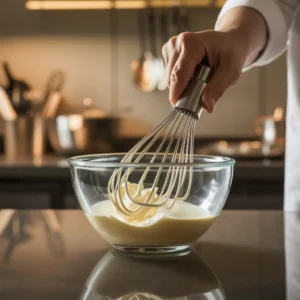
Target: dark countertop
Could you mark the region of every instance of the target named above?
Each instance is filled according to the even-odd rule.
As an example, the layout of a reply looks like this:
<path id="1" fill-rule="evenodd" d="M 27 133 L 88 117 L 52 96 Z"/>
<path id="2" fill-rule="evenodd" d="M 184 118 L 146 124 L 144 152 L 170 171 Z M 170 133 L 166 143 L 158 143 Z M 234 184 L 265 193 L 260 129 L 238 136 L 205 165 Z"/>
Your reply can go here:
<path id="1" fill-rule="evenodd" d="M 49 155 L 39 159 L 26 158 L 12 159 L 9 160 L 3 156 L 0 156 L 0 208 L 33 209 L 45 209 L 49 208 L 56 209 L 65 209 L 78 208 L 78 203 L 75 197 L 71 183 L 69 166 L 67 158 Z M 269 161 L 261 161 L 254 160 L 250 161 L 237 161 L 235 167 L 232 188 L 224 209 L 282 209 L 283 205 L 282 201 L 283 193 L 284 171 L 284 162 L 279 160 Z M 22 195 L 26 195 L 26 200 Z"/>
<path id="2" fill-rule="evenodd" d="M 14 178 L 18 175 L 18 178 L 32 178 L 39 177 L 37 178 L 69 179 L 70 175 L 69 170 L 69 165 L 66 158 L 53 155 L 49 155 L 39 159 L 27 158 L 11 159 L 9 160 L 3 156 L 0 156 L 0 178 Z M 278 179 L 283 180 L 284 172 L 284 162 L 281 160 L 277 161 L 263 160 L 250 160 L 248 161 L 237 161 L 235 168 L 235 173 L 234 178 L 241 179 Z"/>
<path id="3" fill-rule="evenodd" d="M 265 299 L 280 300 L 286 299 L 294 300 L 299 299 L 300 267 L 299 241 L 300 227 L 300 214 L 275 211 L 223 211 L 210 230 L 194 245 L 192 254 L 180 258 L 148 260 L 124 256 L 112 251 L 107 244 L 96 233 L 88 223 L 81 211 L 20 211 L 2 210 L 0 217 L 0 290 L 0 300 L 73 299 L 97 300 L 102 299 L 116 299 L 125 294 L 140 292 L 154 294 L 163 299 L 173 299 L 190 295 L 199 295 L 195 299 L 214 299 L 245 300 Z M 199 297 L 200 293 L 205 293 L 206 298 Z M 227 298 L 222 297 L 222 289 Z M 140 295 L 139 299 L 148 299 Z M 286 298 L 286 290 L 290 296 Z M 219 295 L 215 299 L 212 295 Z"/>
<path id="4" fill-rule="evenodd" d="M 20 178 L 36 178 L 34 177 L 43 178 L 68 179 L 70 176 L 69 166 L 67 158 L 57 156 L 53 155 L 49 155 L 41 158 L 22 157 L 20 158 L 8 158 L 4 156 L 0 156 L 0 178 L 14 178 L 17 176 Z"/>

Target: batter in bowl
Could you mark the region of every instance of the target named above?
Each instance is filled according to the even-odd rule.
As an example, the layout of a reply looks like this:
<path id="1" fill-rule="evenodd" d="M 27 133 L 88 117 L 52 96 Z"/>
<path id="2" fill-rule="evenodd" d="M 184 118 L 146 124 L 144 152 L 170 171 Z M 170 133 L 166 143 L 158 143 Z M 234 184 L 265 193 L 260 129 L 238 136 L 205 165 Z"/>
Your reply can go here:
<path id="1" fill-rule="evenodd" d="M 170 209 L 162 207 L 158 208 L 145 207 L 139 212 L 128 217 L 121 214 L 110 200 L 107 200 L 96 203 L 90 207 L 90 213 L 86 215 L 92 225 L 103 238 L 113 245 L 140 246 L 159 246 L 182 245 L 186 245 L 196 241 L 201 236 L 202 236 L 211 225 L 216 217 L 211 215 L 208 211 L 195 205 L 182 201 L 176 201 L 175 205 Z M 134 184 L 130 184 L 133 191 L 135 188 Z M 145 198 L 147 194 L 147 190 L 145 190 Z M 154 195 L 153 201 L 157 201 Z"/>

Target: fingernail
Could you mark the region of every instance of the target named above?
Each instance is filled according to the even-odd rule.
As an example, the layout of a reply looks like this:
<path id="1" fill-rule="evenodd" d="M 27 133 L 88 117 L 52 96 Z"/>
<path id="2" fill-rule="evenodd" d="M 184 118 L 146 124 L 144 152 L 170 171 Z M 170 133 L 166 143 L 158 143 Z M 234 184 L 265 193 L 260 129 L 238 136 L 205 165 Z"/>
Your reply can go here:
<path id="1" fill-rule="evenodd" d="M 205 103 L 207 107 L 208 112 L 211 113 L 213 112 L 215 107 L 216 103 L 215 99 L 211 97 L 210 97 L 206 99 L 205 98 Z"/>

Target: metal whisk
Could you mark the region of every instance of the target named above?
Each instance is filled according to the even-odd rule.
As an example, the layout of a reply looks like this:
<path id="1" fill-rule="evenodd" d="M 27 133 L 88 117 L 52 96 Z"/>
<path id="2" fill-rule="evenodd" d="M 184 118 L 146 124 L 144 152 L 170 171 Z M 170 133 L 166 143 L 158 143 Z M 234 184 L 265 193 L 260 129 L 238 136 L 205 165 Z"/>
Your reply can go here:
<path id="1" fill-rule="evenodd" d="M 145 207 L 154 208 L 165 206 L 169 208 L 173 206 L 177 200 L 186 200 L 190 193 L 192 183 L 193 171 L 192 166 L 180 166 L 180 163 L 193 163 L 194 141 L 194 136 L 196 121 L 200 118 L 203 108 L 200 100 L 205 86 L 211 77 L 212 71 L 207 62 L 203 61 L 195 70 L 193 77 L 191 78 L 187 87 L 172 111 L 167 118 L 133 147 L 122 159 L 121 163 L 128 163 L 137 164 L 146 156 L 152 155 L 150 160 L 150 164 L 155 164 L 155 168 L 156 174 L 151 182 L 151 186 L 148 190 L 146 198 L 140 201 L 142 192 L 144 188 L 144 183 L 152 167 L 146 167 L 139 178 L 138 186 L 134 194 L 130 194 L 128 185 L 129 183 L 130 174 L 135 171 L 134 167 L 116 169 L 111 176 L 108 186 L 108 193 L 115 206 L 118 211 L 127 216 L 137 213 Z M 157 149 L 152 153 L 148 152 L 157 144 Z M 162 187 L 158 190 L 157 184 L 163 180 Z M 121 189 L 123 186 L 123 194 Z"/>

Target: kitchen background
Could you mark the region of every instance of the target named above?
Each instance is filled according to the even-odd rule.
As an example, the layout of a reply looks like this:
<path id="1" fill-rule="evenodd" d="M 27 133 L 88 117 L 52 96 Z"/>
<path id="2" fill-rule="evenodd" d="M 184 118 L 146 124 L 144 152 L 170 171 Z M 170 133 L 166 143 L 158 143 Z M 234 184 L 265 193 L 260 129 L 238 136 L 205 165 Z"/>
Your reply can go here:
<path id="1" fill-rule="evenodd" d="M 16 76 L 26 80 L 34 89 L 43 90 L 49 74 L 56 69 L 62 69 L 66 75 L 66 81 L 63 91 L 65 98 L 60 114 L 83 111 L 83 98 L 91 97 L 94 106 L 112 113 L 120 112 L 121 118 L 120 134 L 123 139 L 141 137 L 162 120 L 172 110 L 168 101 L 168 92 L 155 91 L 150 93 L 143 93 L 134 87 L 130 71 L 130 63 L 140 56 L 138 25 L 138 16 L 141 11 L 136 9 L 126 10 L 29 10 L 25 8 L 25 0 L 1 0 L 0 9 L 0 62 L 7 61 Z M 241 140 L 258 139 L 253 128 L 254 121 L 261 115 L 272 114 L 276 107 L 286 108 L 286 64 L 284 55 L 268 66 L 253 69 L 242 75 L 238 83 L 225 94 L 212 115 L 204 114 L 197 126 L 196 135 L 199 144 L 202 140 Z M 69 181 L 68 168 L 62 157 L 57 158 L 54 154 L 50 158 L 43 159 L 38 163 L 24 160 L 20 163 L 9 161 L 3 155 L 1 159 L 0 174 L 3 187 L 0 197 L 0 207 L 38 208 L 47 206 L 58 207 L 73 207 L 77 205 L 70 188 L 65 188 L 65 182 Z M 244 160 L 236 167 L 236 177 L 230 207 L 237 208 L 243 203 L 242 207 L 251 208 L 255 205 L 262 208 L 281 208 L 282 204 L 283 160 Z M 189 9 L 189 31 L 212 29 L 220 9 L 214 6 L 215 1 L 206 1 L 209 6 Z M 46 187 L 37 197 L 35 180 L 44 178 L 46 182 L 52 181 L 45 174 L 57 179 L 61 175 L 61 182 L 54 188 Z M 22 200 L 11 191 L 17 183 L 21 189 L 22 185 L 29 195 L 27 200 Z M 264 178 L 267 182 L 267 191 L 256 184 L 249 185 L 249 182 L 260 182 Z M 256 204 L 249 204 L 249 193 L 255 191 Z M 0 68 L 0 84 L 6 84 L 4 71 Z M 160 54 L 160 37 L 156 35 L 157 48 Z M 69 200 L 61 200 L 64 193 L 68 194 Z M 45 195 L 45 202 L 41 201 L 41 194 Z M 29 180 L 32 185 L 32 191 L 28 186 Z M 27 197 L 22 191 L 22 199 Z M 155 11 L 160 14 L 160 8 Z M 278 187 L 274 193 L 274 186 Z"/>

